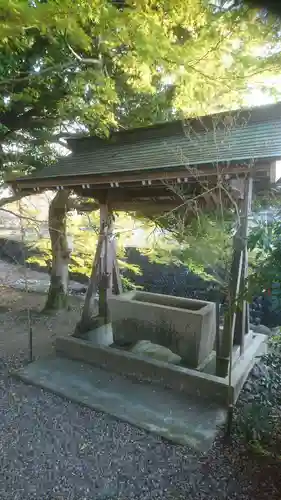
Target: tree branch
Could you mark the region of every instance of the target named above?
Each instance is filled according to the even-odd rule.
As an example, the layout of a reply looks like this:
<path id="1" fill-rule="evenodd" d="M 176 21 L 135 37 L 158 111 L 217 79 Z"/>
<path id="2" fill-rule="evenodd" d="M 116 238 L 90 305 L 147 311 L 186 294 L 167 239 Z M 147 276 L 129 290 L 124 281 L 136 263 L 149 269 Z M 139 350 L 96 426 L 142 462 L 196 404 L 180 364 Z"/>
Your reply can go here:
<path id="1" fill-rule="evenodd" d="M 68 47 L 70 51 L 79 62 L 85 64 L 91 64 L 102 65 L 102 61 L 101 59 L 87 58 L 83 58 L 78 54 L 74 51 L 74 49 L 70 46 L 68 42 L 66 42 L 67 46 Z"/>
<path id="2" fill-rule="evenodd" d="M 63 64 L 60 63 L 46 68 L 41 69 L 37 72 L 31 73 L 23 77 L 9 79 L 0 81 L 0 88 L 17 83 L 22 83 L 27 82 L 31 79 L 40 77 L 49 73 L 60 72 L 69 69 L 78 63 L 75 61 L 78 61 L 82 64 L 95 64 L 101 66 L 103 62 L 99 59 L 87 58 L 83 58 L 76 53 L 68 43 L 67 45 L 69 49 L 74 56 L 76 60 L 73 60 Z"/>
<path id="3" fill-rule="evenodd" d="M 54 72 L 59 70 L 62 71 L 71 67 L 75 64 L 75 60 L 67 63 L 63 64 L 60 63 L 40 70 L 40 71 L 34 73 L 30 73 L 27 75 L 23 77 L 7 79 L 8 80 L 2 80 L 0 83 L 0 88 L 17 83 L 22 83 L 27 82 L 31 79 L 40 77 L 43 75 Z"/>
<path id="4" fill-rule="evenodd" d="M 12 196 L 0 199 L 0 209 L 8 212 L 10 211 L 3 209 L 2 208 L 4 205 L 12 203 L 18 201 L 27 196 L 27 194 L 25 193 L 18 193 Z"/>
<path id="5" fill-rule="evenodd" d="M 0 207 L 0 211 L 3 212 L 7 213 L 23 220 L 26 220 L 30 222 L 30 221 L 35 222 L 38 224 L 40 224 L 44 221 L 37 220 L 37 219 L 33 217 L 29 217 L 24 215 L 18 214 L 15 212 L 11 210 L 7 209 L 1 207 L 1 204 Z"/>

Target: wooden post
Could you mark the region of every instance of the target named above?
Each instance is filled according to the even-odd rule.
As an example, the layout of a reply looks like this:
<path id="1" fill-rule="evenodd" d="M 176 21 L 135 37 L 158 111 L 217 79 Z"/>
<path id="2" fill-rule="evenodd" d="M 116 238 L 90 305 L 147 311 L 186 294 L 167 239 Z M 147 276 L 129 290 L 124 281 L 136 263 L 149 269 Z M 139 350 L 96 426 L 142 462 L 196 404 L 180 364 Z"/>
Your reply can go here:
<path id="1" fill-rule="evenodd" d="M 112 220 L 113 220 L 106 204 L 102 205 L 100 210 L 101 214 L 100 219 L 100 232 L 96 251 L 92 267 L 91 275 L 80 322 L 76 325 L 75 336 L 81 336 L 90 330 L 108 322 L 109 320 L 107 299 L 112 287 L 112 263 L 113 265 L 112 254 L 108 251 L 112 230 Z M 99 292 L 98 311 L 94 311 L 93 303 L 94 303 L 97 292 Z"/>
<path id="2" fill-rule="evenodd" d="M 235 292 L 233 301 L 233 294 L 229 291 L 227 299 L 228 299 L 228 309 L 225 313 L 224 327 L 222 336 L 219 356 L 216 356 L 216 375 L 225 378 L 228 374 L 231 351 L 233 347 L 233 339 L 235 327 L 236 319 L 236 303 L 238 299 L 241 279 L 242 267 L 243 255 L 241 251 L 240 253 L 238 271 Z M 233 284 L 234 279 L 230 284 L 230 290 L 231 290 Z"/>
<path id="3" fill-rule="evenodd" d="M 252 179 L 250 176 L 246 179 L 244 191 L 244 200 L 241 212 L 240 223 L 239 227 L 233 239 L 233 256 L 231 268 L 228 297 L 227 296 L 228 306 L 225 316 L 224 328 L 219 351 L 216 357 L 216 374 L 222 377 L 226 377 L 228 372 L 230 352 L 233 347 L 233 343 L 240 345 L 240 351 L 243 353 L 245 332 L 247 329 L 248 320 L 247 305 L 245 298 L 245 284 L 247 277 L 248 264 L 247 251 L 248 219 L 251 204 L 252 186 Z M 242 299 L 242 308 L 241 305 L 241 297 Z"/>
<path id="4" fill-rule="evenodd" d="M 117 295 L 121 294 L 123 290 L 119 267 L 117 259 L 116 250 L 116 242 L 113 238 L 112 241 L 112 259 L 113 263 L 112 267 L 113 271 L 112 275 L 113 279 L 113 292 Z"/>
<path id="5" fill-rule="evenodd" d="M 95 296 L 98 290 L 98 279 L 99 273 L 100 259 L 102 248 L 104 238 L 104 234 L 100 234 L 99 237 L 96 251 L 95 256 L 93 262 L 91 274 L 89 284 L 86 295 L 82 315 L 82 319 L 88 317 L 90 313 L 91 305 L 93 296 Z"/>
<path id="6" fill-rule="evenodd" d="M 92 321 L 93 311 L 93 303 L 98 290 L 99 280 L 99 275 L 100 259 L 103 243 L 104 238 L 104 234 L 102 232 L 99 236 L 95 256 L 93 262 L 89 284 L 87 290 L 81 318 L 76 327 L 75 331 L 75 335 L 78 336 L 82 335 L 93 327 Z"/>
<path id="7" fill-rule="evenodd" d="M 104 325 L 110 321 L 109 315 L 108 304 L 108 297 L 112 292 L 112 269 L 113 265 L 111 245 L 112 235 L 112 227 L 113 219 L 112 215 L 109 211 L 107 203 L 100 205 L 100 230 L 104 235 L 104 242 L 100 260 L 100 264 L 99 271 L 100 269 L 99 290 L 99 316 L 103 319 Z"/>
<path id="8" fill-rule="evenodd" d="M 243 260 L 240 292 L 239 294 L 241 298 L 237 312 L 236 325 L 234 335 L 234 344 L 239 345 L 241 354 L 243 353 L 245 336 L 249 331 L 249 323 L 248 304 L 246 300 L 246 284 L 248 277 L 248 252 L 247 248 L 248 228 L 248 218 L 251 210 L 252 196 L 252 188 L 253 180 L 250 175 L 245 182 L 244 197 L 244 201 L 240 221 L 240 226 L 239 237 L 241 240 L 241 246 L 243 254 Z"/>
<path id="9" fill-rule="evenodd" d="M 243 298 L 242 305 L 242 311 L 239 311 L 239 323 L 241 323 L 241 327 L 240 350 L 240 355 L 242 355 L 244 351 L 245 340 L 245 336 L 249 333 L 249 304 L 247 301 L 245 296 L 247 291 L 246 288 L 246 281 L 248 277 L 248 251 L 246 246 L 243 255 L 243 274 L 242 279 L 241 294 Z"/>
<path id="10" fill-rule="evenodd" d="M 220 326 L 220 303 L 218 299 L 216 302 L 216 353 L 219 357 L 221 343 Z"/>

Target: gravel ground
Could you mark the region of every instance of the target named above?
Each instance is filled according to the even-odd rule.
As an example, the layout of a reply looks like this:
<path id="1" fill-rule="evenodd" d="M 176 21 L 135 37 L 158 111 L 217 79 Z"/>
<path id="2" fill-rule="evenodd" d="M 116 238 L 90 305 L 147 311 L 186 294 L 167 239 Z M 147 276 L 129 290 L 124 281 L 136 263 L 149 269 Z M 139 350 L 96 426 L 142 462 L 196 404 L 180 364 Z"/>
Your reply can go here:
<path id="1" fill-rule="evenodd" d="M 48 317 L 38 314 L 46 298 L 32 293 L 27 297 L 14 290 L 2 289 L 0 296 L 0 339 L 1 343 L 0 386 L 0 499 L 27 500 L 81 500 L 118 499 L 213 500 L 230 499 L 281 500 L 280 466 L 271 464 L 264 459 L 250 458 L 240 442 L 224 443 L 220 437 L 206 457 L 198 456 L 188 448 L 174 445 L 125 423 L 120 422 L 107 415 L 81 407 L 37 388 L 25 384 L 9 376 L 8 370 L 21 364 L 27 356 L 25 307 L 27 302 L 32 305 L 35 334 L 35 349 L 37 357 L 50 351 L 54 332 L 71 332 L 71 327 L 79 315 L 79 310 L 74 308 L 69 317 L 62 316 Z"/>
<path id="2" fill-rule="evenodd" d="M 27 500 L 36 499 L 53 500 L 112 499 L 209 499 L 280 499 L 276 484 L 280 471 L 277 466 L 256 463 L 243 453 L 241 447 L 233 445 L 224 446 L 219 439 L 207 457 L 200 457 L 187 448 L 170 444 L 152 435 L 100 413 L 85 409 L 37 388 L 26 385 L 7 376 L 6 364 L 2 362 L 0 388 L 0 445 L 1 449 L 0 468 L 0 483 L 1 499 Z"/>

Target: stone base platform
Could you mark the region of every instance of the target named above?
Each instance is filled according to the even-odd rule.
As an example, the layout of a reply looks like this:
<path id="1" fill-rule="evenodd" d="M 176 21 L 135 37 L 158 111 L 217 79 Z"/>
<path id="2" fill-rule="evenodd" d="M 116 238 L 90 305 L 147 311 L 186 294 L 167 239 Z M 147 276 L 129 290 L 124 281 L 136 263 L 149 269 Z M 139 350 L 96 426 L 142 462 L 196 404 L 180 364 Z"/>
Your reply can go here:
<path id="1" fill-rule="evenodd" d="M 39 386 L 78 403 L 106 413 L 156 434 L 175 443 L 189 446 L 200 452 L 206 452 L 212 444 L 219 429 L 226 421 L 228 395 L 235 402 L 250 370 L 255 363 L 255 358 L 264 351 L 266 337 L 259 334 L 254 336 L 246 347 L 244 356 L 234 363 L 230 393 L 227 379 L 223 379 L 211 374 L 189 369 L 162 361 L 158 361 L 109 346 L 112 336 L 110 325 L 106 325 L 91 333 L 87 341 L 71 337 L 58 337 L 56 345 L 57 357 L 38 360 L 17 371 L 15 375 L 28 383 Z"/>
<path id="2" fill-rule="evenodd" d="M 192 369 L 158 360 L 115 347 L 112 343 L 112 337 L 111 324 L 100 327 L 89 333 L 87 341 L 71 337 L 59 337 L 56 341 L 56 349 L 59 356 L 88 363 L 137 381 L 157 384 L 165 388 L 191 396 L 203 398 L 221 405 L 227 408 L 229 401 L 235 403 L 246 379 L 255 363 L 258 356 L 265 352 L 267 336 L 260 334 L 249 334 L 249 338 L 245 342 L 245 351 L 241 358 L 237 349 L 233 348 L 233 365 L 230 389 L 229 385 L 229 377 L 223 378 L 215 376 L 215 357 L 211 356 L 208 363 L 199 370 Z"/>

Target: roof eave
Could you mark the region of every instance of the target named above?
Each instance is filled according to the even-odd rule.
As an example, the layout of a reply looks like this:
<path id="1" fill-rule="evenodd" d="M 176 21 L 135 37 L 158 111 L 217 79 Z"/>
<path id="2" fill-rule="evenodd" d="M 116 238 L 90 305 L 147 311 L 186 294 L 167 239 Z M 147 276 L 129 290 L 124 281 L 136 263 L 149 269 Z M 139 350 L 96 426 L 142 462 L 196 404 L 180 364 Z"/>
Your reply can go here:
<path id="1" fill-rule="evenodd" d="M 127 184 L 136 182 L 140 183 L 144 182 L 149 184 L 149 181 L 153 182 L 177 179 L 188 180 L 192 180 L 199 176 L 209 177 L 217 175 L 217 169 L 212 169 L 212 164 L 198 166 L 196 174 L 192 174 L 192 172 L 183 165 L 169 169 L 164 170 L 163 168 L 153 169 L 143 171 L 119 172 L 105 173 L 104 175 L 91 173 L 39 178 L 25 177 L 11 180 L 7 183 L 15 190 L 26 191 L 35 190 L 68 188 L 70 189 L 79 186 L 87 188 L 92 186 L 99 187 L 112 187 L 121 183 Z M 225 174 L 236 174 L 248 172 L 252 165 L 252 160 L 242 162 L 230 163 L 227 165 L 220 165 L 221 171 Z M 272 174 L 275 163 L 273 158 L 259 160 L 255 163 L 254 168 L 255 172 L 265 172 L 271 179 L 274 174 Z"/>

